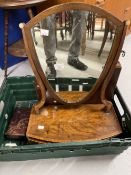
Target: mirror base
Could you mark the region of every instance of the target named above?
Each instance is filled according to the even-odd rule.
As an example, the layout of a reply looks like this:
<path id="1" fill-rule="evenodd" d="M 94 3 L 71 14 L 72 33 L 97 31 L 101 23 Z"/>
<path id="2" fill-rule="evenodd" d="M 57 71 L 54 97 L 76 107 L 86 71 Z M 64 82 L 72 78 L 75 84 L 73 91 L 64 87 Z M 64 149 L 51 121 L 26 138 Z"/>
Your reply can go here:
<path id="1" fill-rule="evenodd" d="M 39 114 L 35 114 L 32 109 L 31 113 L 27 131 L 26 135 L 29 140 L 32 140 L 39 143 L 54 142 L 72 142 L 89 141 L 93 141 L 100 140 L 112 137 L 120 134 L 122 131 L 116 115 L 112 106 L 110 113 L 106 113 L 103 109 L 106 107 L 102 104 L 92 105 L 87 104 L 83 104 L 78 106 L 77 106 L 57 105 L 48 105 L 42 108 L 42 109 Z"/>

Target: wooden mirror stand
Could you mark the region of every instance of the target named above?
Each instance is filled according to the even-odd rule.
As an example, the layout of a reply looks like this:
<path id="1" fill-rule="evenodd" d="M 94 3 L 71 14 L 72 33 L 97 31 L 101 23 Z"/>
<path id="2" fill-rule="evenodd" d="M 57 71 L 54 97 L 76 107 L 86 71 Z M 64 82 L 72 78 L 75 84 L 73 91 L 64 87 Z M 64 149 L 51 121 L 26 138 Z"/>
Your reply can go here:
<path id="1" fill-rule="evenodd" d="M 39 95 L 39 99 L 38 103 L 33 106 L 31 114 L 27 131 L 27 137 L 31 140 L 41 143 L 52 142 L 60 142 L 83 141 L 88 141 L 99 140 L 112 137 L 117 135 L 121 133 L 122 131 L 120 126 L 111 101 L 112 95 L 115 88 L 116 84 L 121 68 L 120 64 L 118 62 L 126 32 L 126 25 L 122 22 L 107 12 L 95 6 L 90 5 L 83 3 L 65 3 L 60 5 L 49 8 L 39 14 L 26 24 L 19 24 L 22 29 L 25 45 L 26 51 L 31 65 L 36 78 L 36 82 Z M 64 92 L 55 92 L 51 86 L 42 69 L 37 55 L 32 37 L 31 29 L 42 20 L 51 15 L 64 11 L 68 11 L 71 10 L 77 10 L 90 11 L 104 17 L 105 18 L 112 23 L 116 25 L 115 37 L 113 43 L 109 56 L 104 67 L 101 75 L 94 87 L 91 89 L 90 93 L 86 93 L 80 101 L 79 98 L 82 94 L 77 91 L 77 97 L 75 93 L 66 91 Z M 62 93 L 60 94 L 63 95 L 63 99 L 59 97 L 58 93 Z M 73 98 L 76 99 L 74 103 L 70 102 Z M 68 98 L 68 101 L 64 100 L 63 101 L 64 97 Z M 82 93 L 84 94 L 84 90 Z"/>

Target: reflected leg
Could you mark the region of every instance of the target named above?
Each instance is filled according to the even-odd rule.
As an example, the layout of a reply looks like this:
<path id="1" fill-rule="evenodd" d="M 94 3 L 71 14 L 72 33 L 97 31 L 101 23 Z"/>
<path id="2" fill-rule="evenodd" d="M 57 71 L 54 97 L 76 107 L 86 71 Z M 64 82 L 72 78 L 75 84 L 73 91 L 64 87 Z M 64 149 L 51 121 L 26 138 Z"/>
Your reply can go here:
<path id="1" fill-rule="evenodd" d="M 49 16 L 41 22 L 41 28 L 45 30 L 48 30 L 47 35 L 46 33 L 46 37 L 43 33 L 43 39 L 44 49 L 46 57 L 46 60 L 48 68 L 46 72 L 47 76 L 51 78 L 54 78 L 56 75 L 56 71 L 54 67 L 54 63 L 55 64 L 57 59 L 56 59 L 55 55 L 56 49 L 56 39 L 55 24 L 55 15 L 50 15 L 52 16 Z"/>
<path id="2" fill-rule="evenodd" d="M 49 63 L 56 62 L 55 54 L 56 50 L 56 40 L 55 25 L 55 15 L 50 15 L 52 16 L 49 16 L 41 22 L 41 28 L 45 30 L 48 30 L 49 32 L 48 36 L 43 35 L 43 39 L 44 47 L 46 58 L 46 62 Z"/>
<path id="3" fill-rule="evenodd" d="M 83 34 L 85 30 L 86 26 L 86 13 L 82 11 L 80 11 L 74 10 L 73 13 L 73 22 L 72 37 L 70 46 L 69 50 L 68 59 L 68 64 L 76 68 L 77 69 L 82 70 L 86 70 L 87 68 L 87 67 L 84 63 L 80 62 L 78 58 L 80 53 L 80 51 L 82 40 Z"/>

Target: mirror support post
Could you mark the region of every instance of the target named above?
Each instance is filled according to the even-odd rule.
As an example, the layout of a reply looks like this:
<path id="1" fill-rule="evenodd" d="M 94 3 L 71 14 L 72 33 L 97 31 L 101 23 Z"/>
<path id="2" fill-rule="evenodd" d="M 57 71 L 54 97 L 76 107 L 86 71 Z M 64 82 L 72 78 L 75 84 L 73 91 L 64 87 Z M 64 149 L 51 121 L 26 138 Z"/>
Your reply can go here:
<path id="1" fill-rule="evenodd" d="M 41 87 L 40 88 L 40 99 L 34 106 L 33 104 L 32 112 L 37 113 L 35 114 L 39 114 L 41 108 L 44 106 L 46 98 L 46 91 L 45 87 L 42 82 L 42 80 L 41 80 L 35 67 L 32 60 L 32 56 L 30 52 L 27 53 L 27 54 L 32 67 L 34 73 L 36 77 L 37 86 Z M 24 23 L 20 23 L 19 26 L 22 30 L 23 37 L 26 49 L 27 47 L 28 49 L 28 43 L 26 39 L 26 31 L 24 27 L 25 27 L 25 24 Z M 27 48 L 26 51 L 28 50 Z"/>

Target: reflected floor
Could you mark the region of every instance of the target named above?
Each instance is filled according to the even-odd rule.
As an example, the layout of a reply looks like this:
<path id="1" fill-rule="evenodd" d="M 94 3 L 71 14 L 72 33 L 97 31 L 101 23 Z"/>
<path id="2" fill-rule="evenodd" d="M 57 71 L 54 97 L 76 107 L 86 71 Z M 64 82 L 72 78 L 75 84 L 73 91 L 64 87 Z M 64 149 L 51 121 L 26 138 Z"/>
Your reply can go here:
<path id="1" fill-rule="evenodd" d="M 68 52 L 68 51 L 70 44 L 70 37 L 68 34 L 63 41 L 58 30 L 57 35 L 57 48 L 56 53 L 58 69 L 57 70 L 57 77 L 74 77 L 81 78 L 92 77 L 99 78 L 105 64 L 107 57 L 108 57 L 112 42 L 113 41 L 108 38 L 107 40 L 103 51 L 100 57 L 97 56 L 101 46 L 104 33 L 105 32 L 95 32 L 95 35 L 94 40 L 91 40 L 87 35 L 86 44 L 85 55 L 80 54 L 79 59 L 88 66 L 88 69 L 86 71 L 82 71 L 78 70 L 67 64 Z M 43 45 L 43 41 L 39 31 L 37 31 L 36 33 L 35 31 L 35 36 L 36 40 L 38 43 L 39 44 L 35 45 L 36 51 L 41 64 L 44 71 L 46 70 L 46 61 L 45 63 L 46 57 L 44 51 Z"/>

